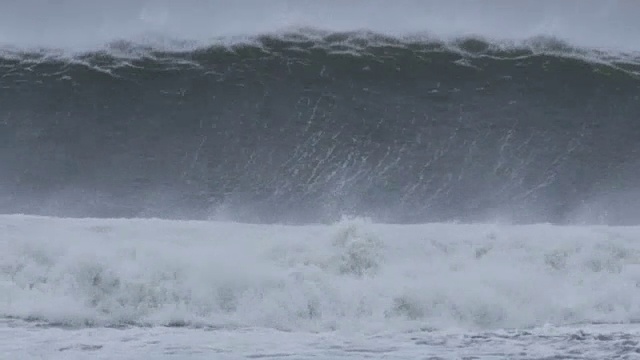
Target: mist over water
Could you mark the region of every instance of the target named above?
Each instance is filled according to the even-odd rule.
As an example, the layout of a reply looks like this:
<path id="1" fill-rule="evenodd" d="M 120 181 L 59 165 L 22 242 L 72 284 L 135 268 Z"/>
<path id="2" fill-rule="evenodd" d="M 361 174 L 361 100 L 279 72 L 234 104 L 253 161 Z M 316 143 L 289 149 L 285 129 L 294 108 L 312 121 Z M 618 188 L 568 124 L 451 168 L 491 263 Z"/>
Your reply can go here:
<path id="1" fill-rule="evenodd" d="M 160 35 L 177 39 L 207 42 L 216 37 L 243 35 L 251 36 L 299 27 L 305 27 L 339 32 L 364 30 L 391 35 L 426 33 L 441 38 L 472 36 L 506 39 L 523 39 L 540 35 L 556 37 L 578 46 L 597 47 L 630 51 L 640 50 L 640 44 L 637 38 L 640 28 L 636 20 L 640 6 L 632 1 L 619 0 L 607 1 L 523 1 L 497 0 L 485 2 L 475 1 L 404 0 L 391 2 L 380 0 L 328 1 L 302 0 L 281 0 L 265 2 L 257 0 L 225 1 L 186 0 L 178 2 L 161 0 L 149 1 L 96 1 L 66 0 L 53 3 L 40 0 L 10 0 L 4 3 L 0 18 L 1 42 L 17 46 L 31 46 L 73 48 L 99 47 L 106 42 L 117 40 L 139 40 L 150 35 Z"/>
<path id="2" fill-rule="evenodd" d="M 211 218 L 258 222 L 331 222 L 346 214 L 387 222 L 488 221 L 631 224 L 639 221 L 638 203 L 640 90 L 639 6 L 630 1 L 503 1 L 481 2 L 457 1 L 235 1 L 156 1 L 64 2 L 12 1 L 0 15 L 0 122 L 2 154 L 0 160 L 0 211 L 61 216 Z"/>

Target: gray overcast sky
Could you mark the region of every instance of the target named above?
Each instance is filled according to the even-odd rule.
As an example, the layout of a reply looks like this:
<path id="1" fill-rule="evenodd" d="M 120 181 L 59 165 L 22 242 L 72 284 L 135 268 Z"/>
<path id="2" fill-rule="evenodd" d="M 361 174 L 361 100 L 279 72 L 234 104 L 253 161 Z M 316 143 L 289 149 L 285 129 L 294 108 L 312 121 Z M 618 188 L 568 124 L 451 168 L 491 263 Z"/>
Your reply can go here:
<path id="1" fill-rule="evenodd" d="M 290 26 L 306 26 L 338 31 L 363 29 L 390 34 L 429 32 L 438 36 L 452 36 L 472 34 L 495 38 L 519 39 L 537 35 L 554 35 L 581 46 L 609 47 L 624 50 L 640 50 L 640 0 L 442 0 L 241 0 L 183 0 L 179 1 L 157 0 L 148 1 L 136 0 L 3 0 L 0 5 L 0 43 L 21 46 L 73 47 L 94 46 L 117 39 L 132 39 L 150 32 L 181 39 L 204 41 L 208 38 L 235 34 L 246 35 L 280 30 Z"/>

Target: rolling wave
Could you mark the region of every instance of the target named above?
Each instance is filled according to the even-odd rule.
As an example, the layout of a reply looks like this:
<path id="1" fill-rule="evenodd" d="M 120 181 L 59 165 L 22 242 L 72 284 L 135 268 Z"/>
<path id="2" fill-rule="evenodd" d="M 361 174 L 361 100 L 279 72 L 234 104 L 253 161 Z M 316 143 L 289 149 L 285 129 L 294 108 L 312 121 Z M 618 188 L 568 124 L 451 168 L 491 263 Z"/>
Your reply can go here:
<path id="1" fill-rule="evenodd" d="M 118 41 L 101 50 L 71 55 L 65 52 L 6 50 L 0 62 L 2 153 L 0 157 L 1 211 L 74 216 L 150 216 L 198 218 L 220 217 L 259 222 L 286 221 L 303 222 L 332 221 L 344 214 L 362 215 L 390 222 L 473 221 L 501 217 L 523 222 L 568 221 L 627 223 L 636 221 L 638 161 L 640 69 L 637 55 L 577 48 L 552 38 L 535 38 L 515 43 L 466 38 L 446 42 L 427 38 L 391 37 L 367 32 L 333 33 L 308 29 L 291 33 L 236 40 L 205 47 L 186 42 L 149 45 Z"/>

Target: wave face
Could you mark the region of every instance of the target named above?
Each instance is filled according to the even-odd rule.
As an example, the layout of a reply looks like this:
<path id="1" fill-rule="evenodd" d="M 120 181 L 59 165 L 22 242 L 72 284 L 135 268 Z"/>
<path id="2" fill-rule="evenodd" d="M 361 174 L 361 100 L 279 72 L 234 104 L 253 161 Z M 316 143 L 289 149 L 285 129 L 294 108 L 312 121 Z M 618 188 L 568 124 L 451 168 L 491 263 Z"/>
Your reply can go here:
<path id="1" fill-rule="evenodd" d="M 434 224 L 430 225 L 379 225 L 360 220 L 344 220 L 332 225 L 296 226 L 154 220 L 84 220 L 13 216 L 0 217 L 2 252 L 0 256 L 0 317 L 66 326 L 185 326 L 222 328 L 265 327 L 295 332 L 339 330 L 394 333 L 422 329 L 489 329 L 599 323 L 636 323 L 640 318 L 640 246 L 637 240 L 640 228 L 630 227 L 525 225 L 513 226 Z"/>
<path id="2" fill-rule="evenodd" d="M 247 39 L 233 44 L 199 47 L 187 42 L 166 43 L 167 50 L 116 41 L 103 50 L 70 55 L 66 52 L 5 50 L 0 61 L 0 148 L 0 201 L 2 211 L 73 216 L 152 216 L 198 218 L 225 216 L 244 221 L 331 221 L 343 214 L 365 215 L 381 221 L 410 222 L 453 220 L 481 220 L 498 216 L 515 221 L 594 221 L 620 223 L 637 221 L 640 123 L 640 65 L 635 55 L 582 50 L 545 37 L 517 43 L 497 43 L 469 37 L 445 42 L 425 38 L 387 37 L 370 33 L 330 33 L 308 30 Z"/>

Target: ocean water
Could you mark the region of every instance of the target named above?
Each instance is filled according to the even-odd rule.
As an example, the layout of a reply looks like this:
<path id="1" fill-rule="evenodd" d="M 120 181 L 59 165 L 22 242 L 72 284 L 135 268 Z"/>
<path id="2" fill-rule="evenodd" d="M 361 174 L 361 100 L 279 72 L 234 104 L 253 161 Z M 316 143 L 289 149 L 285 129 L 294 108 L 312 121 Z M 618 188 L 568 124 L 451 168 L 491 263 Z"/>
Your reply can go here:
<path id="1" fill-rule="evenodd" d="M 0 6 L 0 214 L 0 359 L 378 359 L 640 359 L 640 186 L 640 6 L 630 1 L 293 1 L 64 1 L 7 1 Z"/>
<path id="2" fill-rule="evenodd" d="M 14 215 L 0 218 L 2 254 L 2 350 L 7 358 L 150 358 L 440 358 L 545 358 L 550 355 L 584 358 L 637 358 L 640 314 L 640 253 L 639 227 L 457 224 L 384 225 L 361 219 L 345 219 L 332 225 L 252 225 L 240 223 L 155 220 L 67 219 Z"/>

